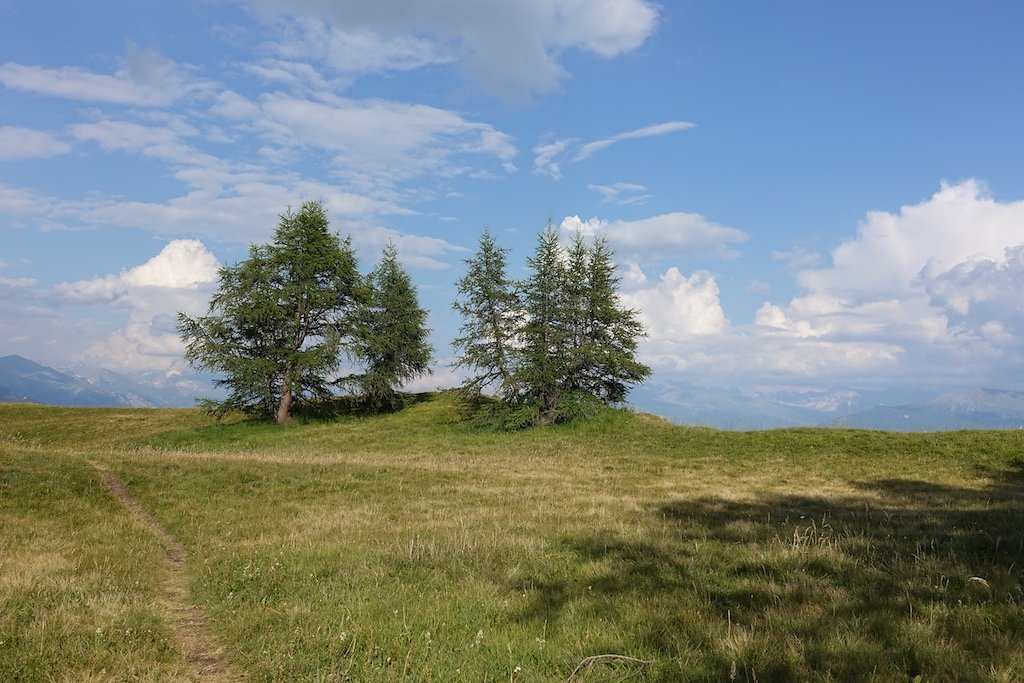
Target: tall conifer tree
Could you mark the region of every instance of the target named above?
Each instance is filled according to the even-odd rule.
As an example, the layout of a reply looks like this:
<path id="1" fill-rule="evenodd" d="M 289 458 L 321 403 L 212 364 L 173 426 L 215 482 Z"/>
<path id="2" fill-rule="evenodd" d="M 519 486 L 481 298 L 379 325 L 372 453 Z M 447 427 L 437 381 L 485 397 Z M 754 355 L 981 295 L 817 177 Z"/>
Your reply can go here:
<path id="1" fill-rule="evenodd" d="M 489 230 L 485 229 L 476 252 L 472 258 L 466 260 L 467 272 L 456 284 L 458 293 L 452 307 L 462 315 L 463 321 L 453 345 L 459 354 L 454 366 L 466 368 L 473 373 L 463 384 L 464 389 L 473 395 L 490 386 L 496 386 L 503 397 L 510 395 L 515 356 L 515 340 L 521 319 L 520 303 L 513 286 L 506 273 L 506 249 L 499 247 Z"/>
<path id="2" fill-rule="evenodd" d="M 597 236 L 589 254 L 587 280 L 587 315 L 584 356 L 586 360 L 582 372 L 584 384 L 588 392 L 607 403 L 619 403 L 624 401 L 632 385 L 641 383 L 651 372 L 650 368 L 636 360 L 637 341 L 645 336 L 643 326 L 634 310 L 623 307 L 618 294 L 620 278 L 616 275 L 612 252 L 604 236 Z"/>
<path id="3" fill-rule="evenodd" d="M 568 360 L 566 353 L 571 341 L 570 322 L 566 295 L 567 269 L 558 235 L 550 224 L 544 233 L 540 234 L 534 255 L 527 260 L 532 272 L 522 285 L 524 321 L 520 331 L 521 344 L 515 380 L 520 400 L 535 403 L 540 422 L 549 422 L 558 418 L 558 408 Z"/>
<path id="4" fill-rule="evenodd" d="M 567 396 L 580 398 L 589 391 L 586 380 L 587 370 L 592 364 L 588 342 L 591 334 L 589 267 L 590 251 L 583 237 L 577 232 L 564 254 L 565 267 L 562 287 L 565 343 L 564 354 L 564 374 L 560 383 Z"/>

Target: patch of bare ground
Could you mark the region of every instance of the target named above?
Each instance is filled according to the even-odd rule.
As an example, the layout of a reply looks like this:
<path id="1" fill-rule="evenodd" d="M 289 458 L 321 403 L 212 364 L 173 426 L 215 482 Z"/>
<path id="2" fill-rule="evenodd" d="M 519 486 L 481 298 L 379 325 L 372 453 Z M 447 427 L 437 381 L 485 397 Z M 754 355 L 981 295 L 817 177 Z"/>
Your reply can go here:
<path id="1" fill-rule="evenodd" d="M 104 485 L 126 509 L 152 533 L 156 536 L 164 549 L 166 557 L 166 570 L 159 586 L 162 608 L 176 636 L 194 680 L 215 683 L 231 683 L 245 681 L 230 666 L 224 654 L 224 648 L 209 628 L 204 612 L 190 600 L 186 568 L 187 552 L 184 546 L 160 524 L 158 520 L 133 496 L 119 477 L 103 464 L 93 461 L 89 462 L 101 476 Z"/>

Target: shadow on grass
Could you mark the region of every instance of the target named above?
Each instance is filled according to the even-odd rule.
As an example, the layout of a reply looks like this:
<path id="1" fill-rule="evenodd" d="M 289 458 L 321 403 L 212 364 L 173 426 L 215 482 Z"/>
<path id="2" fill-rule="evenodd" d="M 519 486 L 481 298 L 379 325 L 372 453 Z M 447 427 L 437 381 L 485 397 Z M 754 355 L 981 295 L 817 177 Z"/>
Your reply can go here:
<path id="1" fill-rule="evenodd" d="M 667 502 L 654 508 L 650 542 L 603 536 L 568 538 L 552 551 L 563 559 L 560 579 L 537 577 L 517 582 L 516 588 L 533 590 L 531 602 L 517 615 L 520 620 L 556 623 L 561 619 L 607 620 L 622 627 L 622 641 L 608 646 L 656 657 L 660 664 L 646 672 L 649 680 L 894 680 L 953 681 L 1024 680 L 1024 460 L 1016 460 L 1008 470 L 987 473 L 990 485 L 974 489 L 901 478 L 858 483 L 856 494 L 833 498 L 774 494 L 739 500 L 719 497 Z"/>
<path id="2" fill-rule="evenodd" d="M 431 392 L 412 393 L 397 392 L 391 397 L 374 401 L 369 400 L 361 396 L 338 396 L 327 400 L 313 401 L 297 404 L 293 414 L 295 418 L 305 421 L 327 421 L 342 417 L 367 417 L 381 414 L 394 413 L 431 400 L 435 394 Z"/>
<path id="3" fill-rule="evenodd" d="M 174 429 L 138 440 L 142 443 L 159 448 L 182 448 L 214 446 L 218 448 L 255 448 L 259 445 L 277 440 L 294 438 L 290 429 L 306 425 L 329 424 L 343 420 L 364 418 L 395 413 L 432 400 L 433 393 L 401 393 L 390 406 L 373 406 L 355 397 L 336 397 L 328 401 L 298 403 L 292 412 L 292 418 L 286 425 L 279 425 L 271 417 L 260 415 L 246 415 L 240 412 L 217 417 L 217 421 L 211 424 Z"/>

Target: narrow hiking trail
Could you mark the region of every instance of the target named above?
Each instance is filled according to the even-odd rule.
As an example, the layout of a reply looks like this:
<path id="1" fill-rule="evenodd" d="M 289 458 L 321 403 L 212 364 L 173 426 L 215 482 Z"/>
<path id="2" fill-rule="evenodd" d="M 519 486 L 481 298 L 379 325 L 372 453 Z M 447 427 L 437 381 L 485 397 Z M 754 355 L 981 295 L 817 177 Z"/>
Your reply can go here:
<path id="1" fill-rule="evenodd" d="M 215 636 L 209 630 L 206 617 L 202 610 L 190 600 L 186 568 L 187 552 L 184 546 L 160 524 L 158 520 L 132 495 L 119 477 L 103 464 L 93 461 L 89 462 L 101 476 L 103 484 L 125 509 L 155 535 L 164 548 L 166 559 L 166 571 L 158 587 L 161 601 L 161 606 L 171 626 L 188 664 L 190 676 L 195 680 L 216 683 L 239 683 L 245 679 L 233 671 L 224 655 L 224 649 Z"/>

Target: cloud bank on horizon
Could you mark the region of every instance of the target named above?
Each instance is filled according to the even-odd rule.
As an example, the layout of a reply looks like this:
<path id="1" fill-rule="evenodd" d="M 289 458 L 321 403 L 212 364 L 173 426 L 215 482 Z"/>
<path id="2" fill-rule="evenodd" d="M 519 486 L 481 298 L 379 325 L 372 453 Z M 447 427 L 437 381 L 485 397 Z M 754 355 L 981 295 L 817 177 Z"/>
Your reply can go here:
<path id="1" fill-rule="evenodd" d="M 158 10 L 127 4 L 107 18 L 69 7 L 50 19 L 63 44 L 38 40 L 41 8 L 0 6 L 0 41 L 7 46 L 0 70 L 0 354 L 17 353 L 52 364 L 80 361 L 116 369 L 180 371 L 183 347 L 173 331 L 176 312 L 201 313 L 216 283 L 218 264 L 244 259 L 247 244 L 269 239 L 280 213 L 310 197 L 324 201 L 336 229 L 351 236 L 368 270 L 386 242 L 394 242 L 421 289 L 441 364 L 424 389 L 459 381 L 444 365 L 459 322 L 450 311 L 454 284 L 484 225 L 490 225 L 520 267 L 546 217 L 567 236 L 606 234 L 620 260 L 624 301 L 639 310 L 649 333 L 641 348 L 658 382 L 689 381 L 731 386 L 978 385 L 1020 389 L 1024 380 L 1024 205 L 1018 126 L 1024 95 L 1006 93 L 1015 42 L 1006 17 L 975 16 L 984 36 L 952 48 L 940 37 L 962 33 L 955 16 L 897 10 L 928 29 L 915 44 L 891 44 L 900 22 L 871 24 L 885 50 L 869 58 L 859 50 L 866 37 L 842 34 L 843 21 L 863 25 L 878 8 L 820 9 L 796 15 L 762 8 L 738 25 L 724 9 L 699 5 L 687 11 L 642 0 L 384 1 L 260 0 Z M 881 112 L 878 103 L 897 86 L 903 95 Z M 972 93 L 970 108 L 950 98 L 958 89 Z M 780 47 L 802 35 L 807 51 Z M 762 56 L 753 64 L 739 47 Z M 935 63 L 946 68 L 935 87 Z"/>

